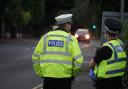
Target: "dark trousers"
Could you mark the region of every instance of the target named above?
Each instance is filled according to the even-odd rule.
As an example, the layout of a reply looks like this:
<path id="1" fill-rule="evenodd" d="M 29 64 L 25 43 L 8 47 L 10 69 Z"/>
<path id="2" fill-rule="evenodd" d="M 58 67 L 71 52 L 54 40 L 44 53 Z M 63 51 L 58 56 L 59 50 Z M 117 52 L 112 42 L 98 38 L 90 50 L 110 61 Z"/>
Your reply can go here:
<path id="1" fill-rule="evenodd" d="M 116 78 L 103 79 L 98 79 L 95 83 L 95 89 L 121 89 L 122 87 L 121 81 L 121 77 L 114 77 Z"/>
<path id="2" fill-rule="evenodd" d="M 43 89 L 71 89 L 71 78 L 45 78 L 47 77 L 44 78 Z"/>

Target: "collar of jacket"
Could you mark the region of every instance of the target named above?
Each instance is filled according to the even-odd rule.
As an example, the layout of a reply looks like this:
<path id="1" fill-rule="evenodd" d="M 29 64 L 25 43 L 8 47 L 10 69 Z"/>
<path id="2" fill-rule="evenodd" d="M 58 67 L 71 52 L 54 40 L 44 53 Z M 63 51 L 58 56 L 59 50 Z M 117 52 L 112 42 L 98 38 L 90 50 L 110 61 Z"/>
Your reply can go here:
<path id="1" fill-rule="evenodd" d="M 114 39 L 110 39 L 109 41 L 113 40 L 117 40 L 119 38 L 112 38 Z"/>
<path id="2" fill-rule="evenodd" d="M 69 33 L 63 28 L 57 28 L 56 30 L 55 28 L 55 32 L 57 30 L 61 30 L 66 32 Z"/>

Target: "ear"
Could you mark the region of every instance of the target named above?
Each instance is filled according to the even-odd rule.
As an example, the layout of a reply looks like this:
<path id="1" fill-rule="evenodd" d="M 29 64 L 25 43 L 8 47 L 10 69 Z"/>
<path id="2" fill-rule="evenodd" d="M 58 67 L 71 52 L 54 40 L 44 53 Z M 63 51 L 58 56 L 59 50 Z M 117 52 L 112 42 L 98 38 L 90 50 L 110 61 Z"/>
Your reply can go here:
<path id="1" fill-rule="evenodd" d="M 68 26 L 68 24 L 66 22 L 64 25 L 64 28 L 67 28 Z"/>

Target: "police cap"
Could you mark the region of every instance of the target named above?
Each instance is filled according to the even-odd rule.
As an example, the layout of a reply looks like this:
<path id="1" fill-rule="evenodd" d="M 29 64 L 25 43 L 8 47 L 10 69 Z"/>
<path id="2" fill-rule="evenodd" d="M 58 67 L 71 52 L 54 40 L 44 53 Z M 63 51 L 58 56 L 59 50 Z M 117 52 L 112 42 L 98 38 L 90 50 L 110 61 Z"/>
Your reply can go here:
<path id="1" fill-rule="evenodd" d="M 121 24 L 119 21 L 112 19 L 106 19 L 105 22 L 105 30 L 109 32 L 110 33 L 115 34 L 119 34 L 117 33 L 121 32 L 122 25 Z"/>
<path id="2" fill-rule="evenodd" d="M 72 22 L 72 14 L 63 14 L 61 15 L 60 15 L 56 17 L 55 16 L 55 20 L 57 21 L 57 24 L 63 24 L 68 22 Z"/>

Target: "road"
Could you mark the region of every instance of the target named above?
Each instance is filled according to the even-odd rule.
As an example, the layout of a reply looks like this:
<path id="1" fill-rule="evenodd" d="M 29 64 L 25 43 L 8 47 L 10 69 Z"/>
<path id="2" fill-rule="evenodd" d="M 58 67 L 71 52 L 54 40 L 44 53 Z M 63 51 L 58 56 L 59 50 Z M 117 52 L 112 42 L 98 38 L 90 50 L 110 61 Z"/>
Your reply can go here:
<path id="1" fill-rule="evenodd" d="M 39 40 L 34 40 L 30 39 L 32 40 L 20 40 L 2 41 L 0 43 L 0 79 L 0 89 L 44 89 L 42 88 L 43 82 L 42 84 L 42 79 L 37 77 L 37 76 L 34 72 L 32 65 L 32 63 L 31 56 L 35 48 L 38 41 Z M 95 53 L 96 47 L 100 45 L 100 42 L 98 41 L 94 41 L 94 40 L 89 44 L 83 42 L 79 42 L 80 47 L 82 51 L 83 57 L 84 55 L 84 62 L 80 71 L 80 73 L 76 78 L 74 84 L 72 85 L 72 89 L 94 89 L 92 85 L 92 82 L 89 77 L 88 74 L 89 71 L 88 64 L 90 60 L 94 55 Z"/>

